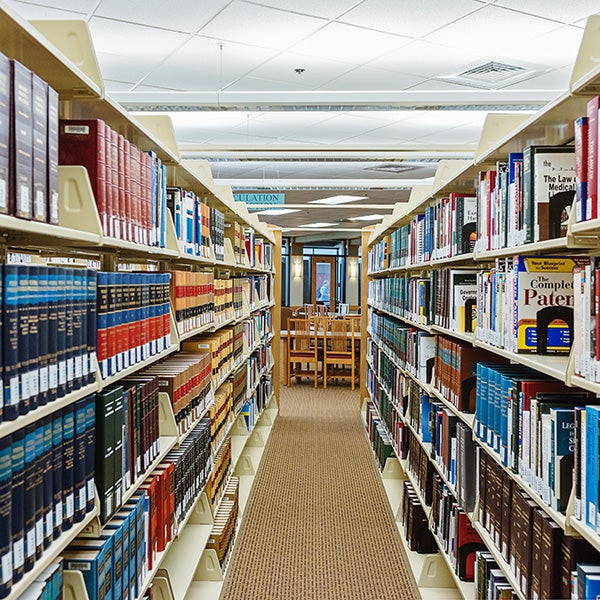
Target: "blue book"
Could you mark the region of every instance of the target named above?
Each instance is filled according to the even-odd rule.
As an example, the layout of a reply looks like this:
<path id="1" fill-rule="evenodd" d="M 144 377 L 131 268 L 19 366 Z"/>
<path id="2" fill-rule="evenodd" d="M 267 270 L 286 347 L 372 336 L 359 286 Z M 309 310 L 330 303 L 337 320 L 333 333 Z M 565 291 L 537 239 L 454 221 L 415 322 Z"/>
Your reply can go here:
<path id="1" fill-rule="evenodd" d="M 598 423 L 600 416 L 600 408 L 595 406 L 586 406 L 586 464 L 585 468 L 586 472 L 586 483 L 585 490 L 586 496 L 585 519 L 586 524 L 595 531 L 597 523 L 598 495 L 598 439 L 599 427 Z"/>
<path id="2" fill-rule="evenodd" d="M 69 268 L 65 268 L 65 299 L 66 321 L 65 348 L 66 346 L 66 393 L 73 392 L 75 375 L 74 368 L 75 346 L 75 336 L 74 332 L 75 326 L 75 314 L 76 308 L 74 274 L 74 270 Z"/>
<path id="3" fill-rule="evenodd" d="M 600 565 L 580 563 L 577 566 L 577 598 L 586 600 L 596 598 L 600 593 L 599 578 L 600 580 Z M 597 593 L 591 594 L 592 589 L 595 589 Z"/>
<path id="4" fill-rule="evenodd" d="M 58 292 L 58 268 L 49 268 L 47 272 L 48 290 L 48 392 L 48 400 L 53 401 L 57 399 L 58 395 Z"/>
<path id="5" fill-rule="evenodd" d="M 87 360 L 87 337 L 86 333 L 87 325 L 86 307 L 87 303 L 87 280 L 85 271 L 81 270 L 72 270 L 73 274 L 73 306 L 74 310 L 73 325 L 73 363 L 74 367 L 73 380 L 73 390 L 78 390 L 85 384 L 84 377 L 84 360 Z M 87 364 L 86 369 L 85 377 L 87 380 Z"/>
<path id="6" fill-rule="evenodd" d="M 12 463 L 11 459 L 12 447 L 12 435 L 7 435 L 0 439 L 0 597 L 6 597 L 9 593 L 12 586 L 12 513 L 11 509 L 12 499 Z"/>
<path id="7" fill-rule="evenodd" d="M 15 420 L 19 414 L 20 393 L 19 378 L 19 331 L 18 324 L 19 288 L 19 267 L 15 265 L 4 265 L 3 272 L 3 297 L 4 301 L 3 324 L 4 383 L 4 397 L 3 420 Z"/>
<path id="8" fill-rule="evenodd" d="M 101 531 L 101 539 L 104 539 L 112 545 L 112 561 L 113 565 L 112 572 L 112 579 L 113 583 L 112 592 L 114 600 L 128 597 L 123 593 L 124 583 L 124 579 L 128 578 L 128 573 L 124 573 L 124 548 L 123 521 L 117 521 L 113 524 L 114 519 L 111 519 L 111 523 Z"/>
<path id="9" fill-rule="evenodd" d="M 147 153 L 151 158 L 151 192 L 150 196 L 151 200 L 150 207 L 151 224 L 150 222 L 151 232 L 151 236 L 148 242 L 152 246 L 156 245 L 157 202 L 159 175 L 160 162 L 158 159 L 154 151 L 148 151 Z"/>
<path id="10" fill-rule="evenodd" d="M 56 267 L 56 280 L 57 284 L 56 291 L 57 313 L 57 352 L 58 374 L 58 397 L 60 398 L 66 395 L 67 391 L 67 336 L 67 274 L 67 269 L 60 267 Z"/>
<path id="11" fill-rule="evenodd" d="M 56 411 L 52 417 L 52 485 L 53 507 L 53 539 L 56 540 L 62 534 L 63 508 L 63 420 L 61 411 Z"/>
<path id="12" fill-rule="evenodd" d="M 87 434 L 86 436 L 87 422 L 87 399 L 83 398 L 75 402 L 74 461 L 73 477 L 74 493 L 74 522 L 78 522 L 82 521 L 86 513 L 87 505 L 86 468 Z"/>
<path id="13" fill-rule="evenodd" d="M 35 424 L 35 460 L 34 475 L 35 497 L 35 553 L 34 560 L 40 560 L 44 546 L 44 500 L 43 477 L 44 431 L 44 420 L 38 420 Z"/>
<path id="14" fill-rule="evenodd" d="M 31 396 L 30 375 L 29 371 L 30 365 L 30 351 L 31 353 L 29 330 L 29 304 L 30 300 L 29 289 L 29 266 L 20 266 L 18 272 L 18 299 L 17 303 L 18 335 L 19 336 L 18 347 L 19 395 L 20 393 L 19 410 L 19 415 L 25 415 L 30 411 Z"/>
<path id="15" fill-rule="evenodd" d="M 38 309 L 37 313 L 38 323 L 38 372 L 39 378 L 38 405 L 42 406 L 48 403 L 51 399 L 49 393 L 49 381 L 48 377 L 49 359 L 49 294 L 48 267 L 40 267 L 38 270 Z"/>
<path id="16" fill-rule="evenodd" d="M 86 272 L 87 294 L 87 305 L 86 309 L 87 325 L 86 331 L 87 337 L 87 356 L 88 362 L 86 384 L 93 384 L 96 379 L 97 355 L 96 349 L 97 339 L 97 273 L 89 268 Z"/>
<path id="17" fill-rule="evenodd" d="M 86 398 L 86 438 L 85 461 L 86 500 L 86 513 L 93 510 L 95 503 L 95 396 L 91 395 Z"/>
<path id="18" fill-rule="evenodd" d="M 70 549 L 63 553 L 64 569 L 71 570 L 80 571 L 83 577 L 87 593 L 89 600 L 98 600 L 107 598 L 104 588 L 105 581 L 104 580 L 103 566 L 105 563 L 105 550 L 101 549 L 82 549 L 78 550 Z"/>
<path id="19" fill-rule="evenodd" d="M 422 441 L 426 443 L 431 443 L 431 433 L 429 429 L 429 423 L 431 408 L 431 400 L 427 394 L 423 394 L 421 398 L 421 431 Z"/>
<path id="20" fill-rule="evenodd" d="M 20 429 L 12 434 L 11 458 L 12 466 L 12 499 L 11 503 L 12 523 L 12 552 L 13 574 L 13 583 L 21 580 L 24 573 L 25 547 L 24 537 L 25 515 L 24 497 L 25 491 L 25 429 Z"/>
<path id="21" fill-rule="evenodd" d="M 62 526 L 64 532 L 72 527 L 74 518 L 74 470 L 75 436 L 75 413 L 74 406 L 70 405 L 62 409 L 63 423 L 63 469 L 62 473 L 63 483 L 62 493 L 63 497 L 63 517 Z"/>
<path id="22" fill-rule="evenodd" d="M 53 540 L 53 420 L 52 416 L 48 416 L 43 419 L 43 444 L 42 467 L 43 503 L 42 505 L 43 535 L 43 547 L 48 548 Z"/>
<path id="23" fill-rule="evenodd" d="M 167 188 L 166 184 L 167 178 L 167 171 L 165 165 L 161 165 L 161 177 L 160 200 L 160 221 L 159 246 L 164 248 L 166 245 L 166 226 L 167 196 Z"/>
<path id="24" fill-rule="evenodd" d="M 32 410 L 36 409 L 38 405 L 39 387 L 39 362 L 40 354 L 39 331 L 39 303 L 40 299 L 39 286 L 40 271 L 43 267 L 35 266 L 29 266 L 27 270 L 27 292 L 28 300 L 27 305 L 28 323 L 28 330 L 29 356 L 27 368 L 28 383 L 30 394 L 29 409 Z"/>
<path id="25" fill-rule="evenodd" d="M 23 511 L 24 527 L 24 538 L 25 542 L 24 549 L 24 568 L 25 572 L 30 571 L 33 567 L 35 562 L 36 544 L 35 526 L 36 524 L 35 515 L 36 501 L 36 479 L 35 475 L 36 463 L 36 424 L 31 424 L 26 426 L 25 430 L 24 457 L 24 507 Z"/>

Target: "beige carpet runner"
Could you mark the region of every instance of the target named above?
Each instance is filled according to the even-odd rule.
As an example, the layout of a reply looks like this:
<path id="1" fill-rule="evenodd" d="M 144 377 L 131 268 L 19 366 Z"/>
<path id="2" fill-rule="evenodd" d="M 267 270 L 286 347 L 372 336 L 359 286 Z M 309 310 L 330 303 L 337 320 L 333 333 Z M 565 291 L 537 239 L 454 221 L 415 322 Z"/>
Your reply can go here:
<path id="1" fill-rule="evenodd" d="M 227 573 L 221 600 L 259 599 L 264 600 L 413 600 L 419 597 L 371 450 L 364 434 L 359 412 L 359 395 L 348 387 L 338 386 L 316 390 L 309 384 L 282 388 L 280 414 L 275 423 L 250 496 Z"/>

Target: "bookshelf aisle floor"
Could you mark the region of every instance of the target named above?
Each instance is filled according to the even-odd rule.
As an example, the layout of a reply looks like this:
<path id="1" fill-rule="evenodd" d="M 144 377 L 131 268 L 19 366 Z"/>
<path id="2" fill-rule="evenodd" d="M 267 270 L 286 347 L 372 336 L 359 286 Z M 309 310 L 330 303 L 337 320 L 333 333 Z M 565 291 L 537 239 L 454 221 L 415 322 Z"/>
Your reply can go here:
<path id="1" fill-rule="evenodd" d="M 352 598 L 403 600 L 415 600 L 419 596 L 381 479 L 365 436 L 359 410 L 359 392 L 342 385 L 315 389 L 308 383 L 281 388 L 280 413 L 274 425 L 250 494 L 237 540 L 226 574 L 221 599 L 266 598 L 273 600 L 295 598 L 318 598 L 326 600 L 345 600 Z"/>

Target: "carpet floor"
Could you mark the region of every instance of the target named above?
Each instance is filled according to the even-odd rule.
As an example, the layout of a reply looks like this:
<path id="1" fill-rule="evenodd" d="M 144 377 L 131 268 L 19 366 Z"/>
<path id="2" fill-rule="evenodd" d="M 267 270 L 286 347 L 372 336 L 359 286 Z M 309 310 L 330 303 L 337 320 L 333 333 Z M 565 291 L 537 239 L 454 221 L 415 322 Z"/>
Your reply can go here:
<path id="1" fill-rule="evenodd" d="M 420 598 L 405 555 L 391 509 L 369 445 L 365 436 L 359 412 L 359 394 L 342 385 L 316 390 L 310 384 L 297 384 L 290 387 L 281 386 L 280 413 L 274 425 L 250 495 L 225 579 L 221 600 L 259 599 L 264 600 L 412 600 Z"/>

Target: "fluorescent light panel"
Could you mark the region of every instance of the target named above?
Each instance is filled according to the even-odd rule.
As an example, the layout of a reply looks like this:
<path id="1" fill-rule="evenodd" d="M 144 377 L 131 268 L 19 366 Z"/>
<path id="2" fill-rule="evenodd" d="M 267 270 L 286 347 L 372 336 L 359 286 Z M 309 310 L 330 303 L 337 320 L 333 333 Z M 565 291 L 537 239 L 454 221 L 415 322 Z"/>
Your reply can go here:
<path id="1" fill-rule="evenodd" d="M 299 228 L 327 228 L 335 226 L 337 226 L 337 223 L 311 223 L 313 224 L 308 224 L 299 226 Z"/>
<path id="2" fill-rule="evenodd" d="M 289 214 L 297 212 L 300 212 L 300 209 L 282 208 L 283 209 L 277 208 L 272 208 L 268 209 L 262 210 L 256 212 L 255 214 L 268 215 L 273 215 L 273 216 Z"/>
<path id="3" fill-rule="evenodd" d="M 372 221 L 384 219 L 383 218 L 388 215 L 378 214 L 373 214 L 369 215 L 365 215 L 356 217 L 352 217 L 348 220 L 355 221 Z"/>
<path id="4" fill-rule="evenodd" d="M 368 196 L 359 196 L 339 195 L 328 197 L 321 199 L 315 200 L 308 202 L 311 204 L 319 204 L 336 205 L 345 204 L 356 201 L 368 199 Z"/>

